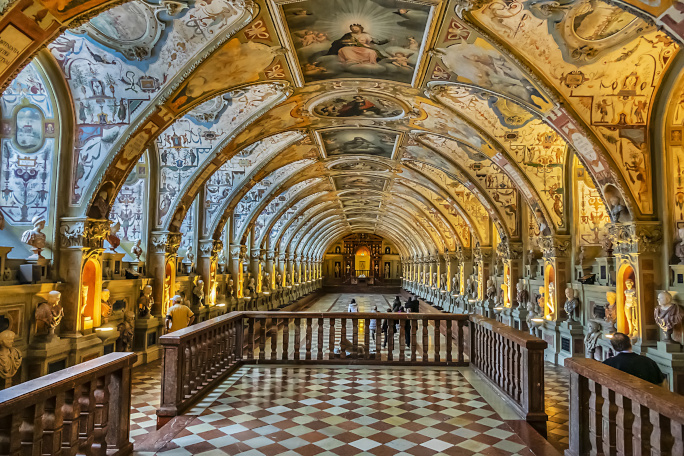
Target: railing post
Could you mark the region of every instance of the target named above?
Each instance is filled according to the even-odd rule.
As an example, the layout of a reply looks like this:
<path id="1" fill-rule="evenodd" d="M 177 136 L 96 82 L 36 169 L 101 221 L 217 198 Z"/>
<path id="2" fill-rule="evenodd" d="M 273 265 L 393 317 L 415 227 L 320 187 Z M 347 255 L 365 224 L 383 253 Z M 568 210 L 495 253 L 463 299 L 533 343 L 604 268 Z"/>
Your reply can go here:
<path id="1" fill-rule="evenodd" d="M 546 437 L 547 433 L 547 428 L 546 423 L 548 418 L 545 411 L 544 372 L 544 348 L 530 348 L 522 347 L 522 402 L 523 410 L 527 416 L 527 420 L 542 436 Z"/>
<path id="2" fill-rule="evenodd" d="M 574 424 L 569 428 L 569 449 L 565 451 L 565 456 L 583 456 L 589 454 L 591 447 L 590 439 L 589 412 L 589 396 L 588 379 L 574 371 L 570 371 L 570 385 L 569 398 L 570 402 L 569 417 L 569 422 Z"/>
<path id="3" fill-rule="evenodd" d="M 109 416 L 106 440 L 108 453 L 117 450 L 121 453 L 126 454 L 133 451 L 133 445 L 129 440 L 132 380 L 130 364 L 121 369 L 112 373 L 109 384 Z"/>

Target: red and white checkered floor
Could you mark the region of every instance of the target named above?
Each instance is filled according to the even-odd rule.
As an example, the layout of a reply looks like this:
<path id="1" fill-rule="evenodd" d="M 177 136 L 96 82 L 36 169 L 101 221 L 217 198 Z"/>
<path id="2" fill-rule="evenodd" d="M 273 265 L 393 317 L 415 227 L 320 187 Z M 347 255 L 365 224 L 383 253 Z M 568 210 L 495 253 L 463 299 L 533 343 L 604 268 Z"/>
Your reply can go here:
<path id="1" fill-rule="evenodd" d="M 386 455 L 427 455 L 446 454 L 469 455 L 530 455 L 534 454 L 469 382 L 459 368 L 409 368 L 246 366 L 233 375 L 186 415 L 195 417 L 157 452 L 166 456 L 198 454 L 207 455 Z M 155 411 L 159 404 L 161 366 L 159 361 L 134 370 L 131 424 L 131 439 L 138 444 L 156 428 Z M 546 388 L 549 440 L 560 452 L 567 447 L 568 414 L 567 375 L 563 368 L 546 364 Z M 327 295 L 307 309 L 314 311 L 345 311 L 351 295 Z M 367 295 L 355 296 L 362 312 L 369 311 L 376 304 L 381 311 L 394 296 Z"/>

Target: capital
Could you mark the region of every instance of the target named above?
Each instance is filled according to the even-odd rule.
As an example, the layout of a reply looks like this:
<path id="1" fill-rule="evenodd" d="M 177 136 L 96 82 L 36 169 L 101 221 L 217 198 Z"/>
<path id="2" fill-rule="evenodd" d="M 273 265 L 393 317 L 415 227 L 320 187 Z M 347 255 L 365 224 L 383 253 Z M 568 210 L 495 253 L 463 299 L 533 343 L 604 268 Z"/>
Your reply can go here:
<path id="1" fill-rule="evenodd" d="M 658 253 L 661 247 L 663 238 L 662 225 L 660 222 L 628 222 L 626 223 L 611 223 L 607 225 L 608 231 L 608 236 L 613 245 L 614 254 L 618 256 L 621 255 L 651 253 Z"/>
<path id="2" fill-rule="evenodd" d="M 199 248 L 201 257 L 213 257 L 217 256 L 219 252 L 223 249 L 223 242 L 220 240 L 208 239 L 200 240 L 199 244 Z"/>
<path id="3" fill-rule="evenodd" d="M 180 246 L 182 235 L 181 233 L 167 232 L 152 232 L 151 241 L 152 246 L 155 253 L 165 254 L 169 254 L 173 255 L 176 254 Z"/>
<path id="4" fill-rule="evenodd" d="M 110 235 L 110 229 L 111 221 L 104 219 L 80 218 L 63 217 L 60 221 L 60 244 L 62 248 L 103 249 L 103 240 Z"/>

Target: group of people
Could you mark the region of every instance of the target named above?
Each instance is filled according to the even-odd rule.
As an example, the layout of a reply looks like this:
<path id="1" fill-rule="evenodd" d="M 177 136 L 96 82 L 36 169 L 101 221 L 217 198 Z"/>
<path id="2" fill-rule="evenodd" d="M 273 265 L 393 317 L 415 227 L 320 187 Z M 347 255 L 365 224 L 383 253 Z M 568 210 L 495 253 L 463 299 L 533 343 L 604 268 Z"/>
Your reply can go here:
<path id="1" fill-rule="evenodd" d="M 395 297 L 391 308 L 387 308 L 386 313 L 420 313 L 420 304 L 415 295 L 411 295 L 402 306 L 400 296 Z M 381 324 L 381 330 L 383 334 L 383 348 L 387 348 L 388 342 L 389 328 L 393 327 L 393 335 L 399 333 L 399 329 L 400 321 L 393 319 L 384 319 Z M 405 343 L 408 348 L 411 344 L 411 321 L 407 319 L 404 323 Z M 376 337 L 377 326 L 378 320 L 373 318 L 370 322 L 369 328 L 371 337 L 374 341 Z M 358 305 L 353 298 L 348 306 L 348 312 L 359 312 Z M 374 305 L 372 311 L 378 313 L 378 308 Z"/>

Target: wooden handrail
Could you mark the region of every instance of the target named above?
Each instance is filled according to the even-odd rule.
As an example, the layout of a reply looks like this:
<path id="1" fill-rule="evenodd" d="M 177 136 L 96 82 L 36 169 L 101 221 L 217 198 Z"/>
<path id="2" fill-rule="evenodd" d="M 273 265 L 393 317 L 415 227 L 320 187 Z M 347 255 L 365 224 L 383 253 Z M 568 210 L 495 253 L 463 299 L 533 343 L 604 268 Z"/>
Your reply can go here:
<path id="1" fill-rule="evenodd" d="M 666 388 L 648 382 L 591 359 L 567 358 L 564 365 L 570 370 L 570 421 L 577 424 L 570 427 L 568 456 L 579 456 L 587 454 L 641 454 L 678 455 L 684 454 L 684 397 L 671 392 Z"/>
<path id="2" fill-rule="evenodd" d="M 0 454 L 14 455 L 27 454 L 92 454 L 125 455 L 132 453 L 133 446 L 129 439 L 131 398 L 131 369 L 138 356 L 132 353 L 112 353 L 0 391 Z"/>
<path id="3" fill-rule="evenodd" d="M 470 315 L 470 334 L 469 353 L 470 365 L 482 373 L 486 378 L 511 399 L 521 415 L 541 434 L 545 436 L 548 417 L 545 411 L 544 390 L 544 351 L 547 346 L 546 342 L 502 323 L 479 315 Z"/>

